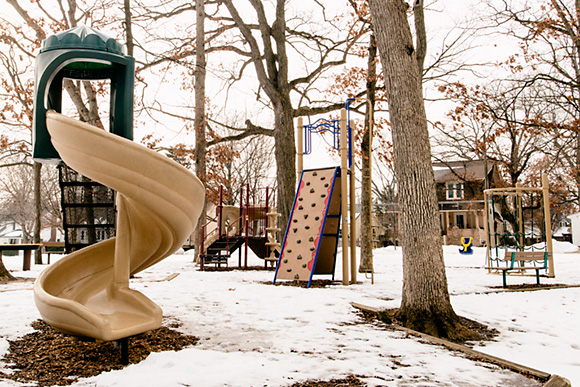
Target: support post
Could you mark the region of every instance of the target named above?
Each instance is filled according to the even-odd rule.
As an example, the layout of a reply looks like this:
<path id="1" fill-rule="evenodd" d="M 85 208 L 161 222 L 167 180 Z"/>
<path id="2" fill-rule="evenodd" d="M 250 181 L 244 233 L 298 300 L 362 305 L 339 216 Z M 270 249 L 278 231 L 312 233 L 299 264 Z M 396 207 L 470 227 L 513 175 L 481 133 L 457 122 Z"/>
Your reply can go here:
<path id="1" fill-rule="evenodd" d="M 117 236 L 114 255 L 113 268 L 113 290 L 128 288 L 129 286 L 129 280 L 131 272 L 130 267 L 131 252 L 130 243 L 130 236 L 125 236 L 121 235 L 117 232 Z M 117 209 L 117 230 L 124 229 L 130 229 L 130 225 L 127 213 L 128 211 L 124 209 L 127 205 L 127 199 L 122 194 L 116 193 Z"/>
<path id="2" fill-rule="evenodd" d="M 343 285 L 349 285 L 349 240 L 348 217 L 349 210 L 348 207 L 348 150 L 347 127 L 347 116 L 346 109 L 342 108 L 340 116 L 340 143 L 341 165 L 341 215 L 342 219 L 341 223 L 342 235 L 342 281 Z"/>
<path id="3" fill-rule="evenodd" d="M 369 125 L 368 129 L 369 131 L 368 172 L 368 176 L 369 208 L 369 218 L 371 233 L 371 237 L 372 235 L 373 226 L 372 185 L 372 146 L 374 123 L 374 112 L 373 105 L 370 99 L 366 98 L 369 114 Z M 374 272 L 373 243 L 372 236 L 369 240 L 370 244 L 368 249 L 369 253 L 369 257 L 371 264 L 371 284 L 374 284 Z M 362 244 L 362 237 L 361 242 Z"/>
<path id="4" fill-rule="evenodd" d="M 525 229 L 523 213 L 523 192 L 521 183 L 516 183 L 516 193 L 515 197 L 519 228 L 518 230 L 513 230 L 518 233 L 518 240 L 521 251 L 524 251 L 525 243 Z M 524 264 L 522 261 L 522 265 Z"/>
<path id="5" fill-rule="evenodd" d="M 545 231 L 545 235 L 547 250 L 549 255 L 548 264 L 548 276 L 551 278 L 555 277 L 555 272 L 553 251 L 552 238 L 551 218 L 548 177 L 546 173 L 542 173 L 542 185 L 543 199 L 544 211 Z"/>
<path id="6" fill-rule="evenodd" d="M 249 205 L 250 197 L 250 190 L 249 183 L 247 183 L 246 188 L 246 202 L 245 207 L 246 205 L 245 216 L 245 247 L 244 270 L 247 270 L 248 266 L 248 256 L 249 234 L 249 221 L 250 203 Z"/>
<path id="7" fill-rule="evenodd" d="M 356 182 L 355 177 L 355 168 L 353 160 L 350 160 L 350 178 L 349 180 L 350 206 L 350 266 L 351 274 L 350 283 L 356 283 L 357 281 L 356 245 L 356 240 L 357 236 L 356 229 L 356 195 L 355 186 Z M 351 119 L 349 134 L 352 139 L 353 134 L 354 121 Z M 372 229 L 372 220 L 371 222 L 371 231 Z M 371 252 L 372 250 L 372 244 L 371 246 Z"/>
<path id="8" fill-rule="evenodd" d="M 491 241 L 490 234 L 491 230 L 489 225 L 490 219 L 490 214 L 488 194 L 487 190 L 484 190 L 484 212 L 485 210 L 484 219 L 484 228 L 486 239 L 486 267 L 491 267 L 490 255 L 491 253 L 491 247 L 490 245 Z M 488 269 L 488 273 L 491 271 Z"/>
<path id="9" fill-rule="evenodd" d="M 126 337 L 117 341 L 119 348 L 120 346 L 121 356 L 121 364 L 124 365 L 128 365 L 129 363 L 129 339 L 130 338 Z"/>
<path id="10" fill-rule="evenodd" d="M 297 182 L 301 175 L 303 168 L 304 147 L 303 143 L 304 137 L 303 117 L 298 117 L 297 122 Z"/>

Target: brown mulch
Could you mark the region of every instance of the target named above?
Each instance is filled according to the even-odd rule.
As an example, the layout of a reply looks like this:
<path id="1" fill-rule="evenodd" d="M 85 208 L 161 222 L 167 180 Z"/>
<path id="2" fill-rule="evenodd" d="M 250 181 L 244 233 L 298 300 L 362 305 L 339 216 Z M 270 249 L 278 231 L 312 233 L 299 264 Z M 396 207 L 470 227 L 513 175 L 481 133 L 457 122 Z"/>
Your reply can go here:
<path id="1" fill-rule="evenodd" d="M 466 318 L 462 316 L 458 316 L 461 322 L 465 327 L 478 333 L 482 337 L 484 341 L 491 341 L 495 339 L 500 333 L 497 329 L 493 328 L 489 328 L 489 327 L 476 321 Z"/>
<path id="2" fill-rule="evenodd" d="M 489 327 L 476 321 L 466 318 L 462 316 L 458 316 L 462 324 L 467 328 L 477 333 L 482 341 L 492 341 L 501 333 L 497 330 Z M 395 316 L 398 309 L 395 308 L 382 311 L 379 314 L 360 310 L 359 312 L 365 321 L 370 322 L 374 320 L 379 320 L 386 324 L 386 326 L 390 326 L 394 329 L 397 329 L 396 326 L 403 326 L 404 324 L 396 319 Z M 471 340 L 458 340 L 454 341 L 461 344 L 466 344 L 466 342 Z"/>
<path id="3" fill-rule="evenodd" d="M 341 283 L 336 281 L 330 280 L 312 280 L 310 288 L 325 288 L 330 286 L 334 284 L 338 284 Z M 298 281 L 295 280 L 291 281 L 280 281 L 276 283 L 276 285 L 306 288 L 308 287 L 308 281 Z M 272 284 L 272 282 L 262 282 L 265 284 Z"/>
<path id="4" fill-rule="evenodd" d="M 69 385 L 81 378 L 95 376 L 103 372 L 120 369 L 124 367 L 121 363 L 120 350 L 116 349 L 113 342 L 104 342 L 86 341 L 60 333 L 41 320 L 36 320 L 31 326 L 37 330 L 9 343 L 9 351 L 1 361 L 6 364 L 13 372 L 7 373 L 0 372 L 0 378 L 9 379 L 24 383 L 35 383 L 39 386 Z M 130 338 L 129 364 L 139 363 L 151 353 L 172 350 L 176 351 L 197 344 L 198 337 L 185 335 L 172 329 L 178 327 L 175 323 L 168 327 L 164 327 L 139 335 Z"/>
<path id="5" fill-rule="evenodd" d="M 343 379 L 332 379 L 328 381 L 309 381 L 302 383 L 295 383 L 290 387 L 333 387 L 356 386 L 364 386 L 366 385 L 355 376 L 351 375 Z"/>
<path id="6" fill-rule="evenodd" d="M 570 286 L 571 285 L 561 284 L 508 284 L 506 289 L 502 285 L 496 286 L 492 286 L 489 288 L 496 289 L 521 290 L 545 289 L 556 288 L 565 288 Z"/>
<path id="7" fill-rule="evenodd" d="M 9 379 L 23 383 L 32 383 L 38 386 L 69 385 L 75 382 L 80 378 L 95 376 L 103 372 L 122 369 L 120 354 L 120 350 L 115 348 L 113 342 L 103 342 L 87 341 L 60 333 L 41 320 L 37 320 L 31 324 L 36 331 L 10 342 L 9 352 L 1 361 L 6 364 L 14 372 L 8 373 L 0 372 L 0 378 Z M 135 364 L 141 362 L 152 352 L 158 352 L 168 350 L 179 350 L 197 343 L 198 337 L 184 335 L 168 327 L 163 327 L 156 330 L 130 338 L 130 347 L 129 364 Z M 342 379 L 320 380 L 295 383 L 291 387 L 328 387 L 365 386 L 356 376 L 352 375 Z M 171 324 L 171 328 L 176 328 L 179 324 Z"/>
<path id="8" fill-rule="evenodd" d="M 4 276 L 0 277 L 0 284 L 6 284 L 11 283 L 9 284 L 20 283 L 34 283 L 35 279 L 31 278 L 11 277 L 13 278 L 11 278 Z"/>
<path id="9" fill-rule="evenodd" d="M 204 271 L 212 272 L 221 271 L 225 272 L 232 271 L 275 271 L 277 267 L 268 266 L 266 269 L 263 265 L 261 266 L 248 266 L 247 268 L 235 266 L 227 266 L 229 267 L 223 266 L 219 267 L 212 265 L 206 265 L 203 270 Z"/>

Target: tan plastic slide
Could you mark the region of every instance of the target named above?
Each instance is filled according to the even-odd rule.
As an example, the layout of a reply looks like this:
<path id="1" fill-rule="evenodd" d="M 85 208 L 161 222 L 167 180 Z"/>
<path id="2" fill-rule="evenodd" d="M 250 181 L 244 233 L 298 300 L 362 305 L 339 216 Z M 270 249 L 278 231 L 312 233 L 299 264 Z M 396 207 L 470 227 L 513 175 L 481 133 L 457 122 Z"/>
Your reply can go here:
<path id="1" fill-rule="evenodd" d="M 200 180 L 188 170 L 167 158 L 138 144 L 100 129 L 54 112 L 47 112 L 47 125 L 53 143 L 63 161 L 80 173 L 117 191 L 117 216 L 116 237 L 93 245 L 70 254 L 50 266 L 41 273 L 34 285 L 35 302 L 44 320 L 54 327 L 66 333 L 108 341 L 120 339 L 161 327 L 162 309 L 141 293 L 129 288 L 129 277 L 155 264 L 179 249 L 195 227 L 202 210 L 205 190 Z"/>

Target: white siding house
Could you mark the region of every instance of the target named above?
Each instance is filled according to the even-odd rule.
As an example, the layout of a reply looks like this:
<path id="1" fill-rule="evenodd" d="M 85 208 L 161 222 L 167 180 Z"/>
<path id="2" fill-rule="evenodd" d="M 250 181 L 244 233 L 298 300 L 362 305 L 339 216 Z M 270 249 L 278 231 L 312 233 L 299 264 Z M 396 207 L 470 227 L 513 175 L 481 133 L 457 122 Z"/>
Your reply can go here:
<path id="1" fill-rule="evenodd" d="M 568 218 L 570 219 L 571 225 L 572 243 L 577 246 L 580 246 L 580 213 L 574 213 L 576 214 L 569 215 Z"/>

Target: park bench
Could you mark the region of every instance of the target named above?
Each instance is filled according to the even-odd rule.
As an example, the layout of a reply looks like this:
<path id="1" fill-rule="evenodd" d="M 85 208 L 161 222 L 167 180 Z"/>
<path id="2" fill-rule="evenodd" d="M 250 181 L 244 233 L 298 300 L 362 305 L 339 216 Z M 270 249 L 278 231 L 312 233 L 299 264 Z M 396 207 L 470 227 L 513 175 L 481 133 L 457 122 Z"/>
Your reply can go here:
<path id="1" fill-rule="evenodd" d="M 518 271 L 523 272 L 529 270 L 535 270 L 536 274 L 536 279 L 538 286 L 540 283 L 540 270 L 544 270 L 548 268 L 548 261 L 551 257 L 551 253 L 544 251 L 506 251 L 503 259 L 507 266 L 490 267 L 487 269 L 501 270 L 503 278 L 503 287 L 507 288 L 507 271 Z M 532 264 L 527 266 L 526 263 Z"/>
<path id="2" fill-rule="evenodd" d="M 49 241 L 42 241 L 41 244 L 43 253 L 47 254 L 47 264 L 50 264 L 50 255 L 53 254 L 64 254 L 65 252 L 65 243 L 63 242 Z"/>
<path id="3" fill-rule="evenodd" d="M 31 252 L 40 248 L 41 244 L 0 244 L 0 259 L 2 259 L 2 251 L 13 251 L 20 250 L 24 251 L 23 258 L 23 271 L 30 270 L 31 266 Z"/>

